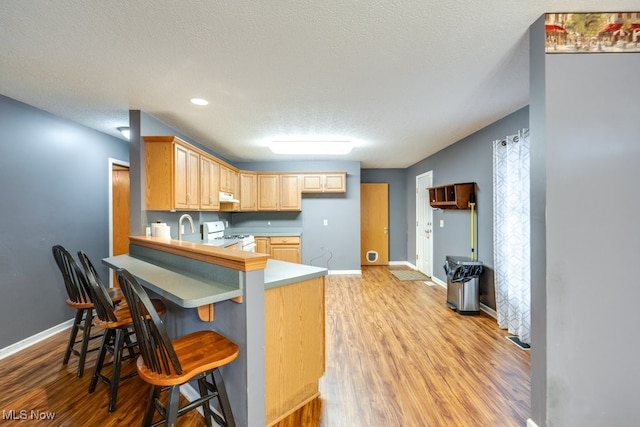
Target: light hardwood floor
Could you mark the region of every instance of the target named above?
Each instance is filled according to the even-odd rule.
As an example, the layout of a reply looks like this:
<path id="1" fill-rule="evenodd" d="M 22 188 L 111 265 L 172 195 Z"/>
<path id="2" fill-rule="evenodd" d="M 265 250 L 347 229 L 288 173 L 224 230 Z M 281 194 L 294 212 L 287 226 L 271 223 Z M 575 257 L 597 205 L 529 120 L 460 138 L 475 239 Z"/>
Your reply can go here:
<path id="1" fill-rule="evenodd" d="M 353 427 L 396 426 L 400 427 L 447 426 L 524 426 L 529 415 L 530 355 L 505 339 L 507 332 L 498 329 L 495 320 L 484 314 L 477 316 L 460 316 L 445 306 L 446 291 L 438 286 L 428 286 L 422 282 L 400 281 L 391 275 L 388 267 L 364 267 L 362 276 L 328 276 L 326 281 L 327 315 L 326 372 L 320 383 L 321 398 L 279 423 L 277 427 Z M 86 394 L 96 352 L 90 356 L 84 378 L 75 377 L 77 358 L 73 357 L 66 368 L 61 363 L 67 336 L 65 331 L 0 362 L 0 426 L 32 426 L 28 421 L 2 419 L 10 410 L 20 417 L 20 410 L 55 414 L 54 421 L 41 421 L 36 425 L 67 426 L 139 426 L 147 395 L 147 386 L 136 377 L 126 380 L 120 387 L 117 410 L 112 415 L 107 413 L 108 391 L 104 384 L 99 383 L 95 394 Z M 194 412 L 179 419 L 180 426 L 203 426 L 202 418 Z"/>

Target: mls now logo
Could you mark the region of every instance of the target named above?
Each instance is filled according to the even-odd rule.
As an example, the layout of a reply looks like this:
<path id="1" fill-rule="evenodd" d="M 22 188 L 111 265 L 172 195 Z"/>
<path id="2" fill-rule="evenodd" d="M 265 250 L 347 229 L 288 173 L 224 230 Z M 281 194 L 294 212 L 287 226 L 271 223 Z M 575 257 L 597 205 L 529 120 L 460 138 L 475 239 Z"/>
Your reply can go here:
<path id="1" fill-rule="evenodd" d="M 47 412 L 35 410 L 8 410 L 10 411 L 4 410 L 2 412 L 2 419 L 5 420 L 52 420 L 56 417 L 54 412 Z"/>

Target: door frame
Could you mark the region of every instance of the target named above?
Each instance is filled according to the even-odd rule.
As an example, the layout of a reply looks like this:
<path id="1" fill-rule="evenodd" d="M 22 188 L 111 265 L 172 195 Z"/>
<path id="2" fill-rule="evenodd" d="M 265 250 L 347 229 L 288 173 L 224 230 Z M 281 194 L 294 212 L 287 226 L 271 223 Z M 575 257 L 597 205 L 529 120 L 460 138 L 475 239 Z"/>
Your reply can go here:
<path id="1" fill-rule="evenodd" d="M 416 257 L 422 253 L 419 247 L 420 236 L 419 227 L 422 221 L 427 222 L 426 226 L 430 229 L 429 235 L 428 246 L 429 258 L 422 265 L 426 264 L 428 271 L 421 271 L 431 277 L 433 276 L 433 209 L 428 201 L 429 201 L 428 192 L 426 194 L 426 218 L 420 218 L 420 209 L 421 197 L 419 189 L 420 185 L 425 185 L 424 180 L 426 180 L 426 186 L 433 186 L 433 170 L 429 171 L 416 176 L 416 226 L 415 230 L 416 246 Z M 417 260 L 416 258 L 416 269 L 419 270 Z"/>
<path id="2" fill-rule="evenodd" d="M 115 165 L 130 168 L 130 164 L 129 162 L 113 158 L 108 158 L 108 216 L 109 256 L 113 256 L 113 185 L 113 168 Z M 114 280 L 114 270 L 109 268 L 109 287 L 112 287 Z"/>

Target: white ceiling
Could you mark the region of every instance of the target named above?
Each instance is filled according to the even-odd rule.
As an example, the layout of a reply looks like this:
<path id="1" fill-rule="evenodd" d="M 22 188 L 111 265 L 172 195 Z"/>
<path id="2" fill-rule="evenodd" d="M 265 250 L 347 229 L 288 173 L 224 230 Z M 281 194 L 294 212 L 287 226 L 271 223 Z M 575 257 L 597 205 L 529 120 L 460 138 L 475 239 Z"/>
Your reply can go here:
<path id="1" fill-rule="evenodd" d="M 638 11 L 638 0 L 519 0 L 489 0 L 472 2 L 460 0 L 239 0 L 219 1 L 135 0 L 1 0 L 0 5 L 0 93 L 106 133 L 119 136 L 116 127 L 128 124 L 128 110 L 143 110 L 232 161 L 284 160 L 267 149 L 266 140 L 293 136 L 354 140 L 358 145 L 346 159 L 360 161 L 365 168 L 407 167 L 528 104 L 528 27 L 545 12 Z M 188 101 L 194 96 L 210 100 L 208 107 L 198 107 Z"/>

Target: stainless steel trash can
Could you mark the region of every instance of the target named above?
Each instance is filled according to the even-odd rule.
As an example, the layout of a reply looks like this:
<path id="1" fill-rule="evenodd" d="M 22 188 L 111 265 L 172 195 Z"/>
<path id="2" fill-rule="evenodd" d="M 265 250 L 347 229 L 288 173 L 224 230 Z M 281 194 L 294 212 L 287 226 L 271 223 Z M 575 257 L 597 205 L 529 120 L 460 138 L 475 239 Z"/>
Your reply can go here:
<path id="1" fill-rule="evenodd" d="M 446 256 L 446 261 L 444 267 L 447 277 L 447 306 L 455 310 L 460 314 L 479 314 L 479 278 L 483 270 L 482 262 L 467 257 L 455 256 Z"/>

